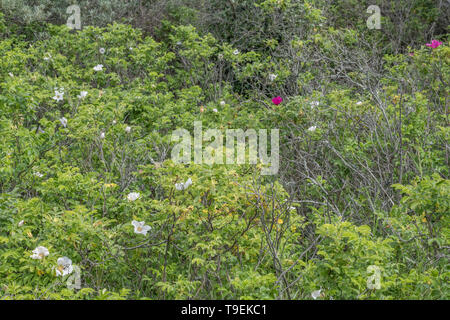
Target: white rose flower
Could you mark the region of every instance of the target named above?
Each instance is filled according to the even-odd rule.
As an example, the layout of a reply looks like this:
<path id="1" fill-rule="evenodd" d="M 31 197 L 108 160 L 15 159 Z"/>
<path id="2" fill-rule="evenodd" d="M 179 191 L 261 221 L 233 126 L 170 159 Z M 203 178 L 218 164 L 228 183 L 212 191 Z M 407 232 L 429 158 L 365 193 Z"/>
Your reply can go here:
<path id="1" fill-rule="evenodd" d="M 80 99 L 82 99 L 86 97 L 88 93 L 87 91 L 82 91 L 81 90 L 80 95 L 76 96 Z"/>
<path id="2" fill-rule="evenodd" d="M 140 198 L 140 193 L 134 192 L 132 192 L 127 195 L 127 199 L 130 201 L 134 201 Z"/>
<path id="3" fill-rule="evenodd" d="M 34 175 L 40 178 L 43 177 L 43 176 L 44 175 L 39 172 L 35 172 Z"/>
<path id="4" fill-rule="evenodd" d="M 138 234 L 141 234 L 146 235 L 149 230 L 151 230 L 151 227 L 147 225 L 145 225 L 145 221 L 139 222 L 133 219 L 132 224 L 134 227 L 134 232 Z"/>
<path id="5" fill-rule="evenodd" d="M 313 108 L 319 106 L 320 102 L 318 101 L 312 101 L 310 104 L 312 109 Z"/>
<path id="6" fill-rule="evenodd" d="M 62 91 L 55 90 L 55 96 L 52 98 L 57 101 L 61 101 L 63 100 L 64 92 Z"/>
<path id="7" fill-rule="evenodd" d="M 33 250 L 33 255 L 29 256 L 33 259 L 43 259 L 44 257 L 49 255 L 49 250 L 46 248 L 42 246 L 39 246 Z"/>
<path id="8" fill-rule="evenodd" d="M 67 119 L 64 117 L 60 118 L 59 120 L 64 127 L 66 128 L 67 126 Z"/>
<path id="9" fill-rule="evenodd" d="M 315 300 L 319 297 L 320 297 L 322 289 L 321 291 L 321 289 L 319 290 L 313 291 L 311 294 L 312 298 Z"/>
<path id="10" fill-rule="evenodd" d="M 175 184 L 175 188 L 180 191 L 183 190 L 187 189 L 192 183 L 192 181 L 190 177 L 185 183 L 177 183 Z"/>
<path id="11" fill-rule="evenodd" d="M 270 74 L 269 77 L 270 81 L 274 81 L 277 77 L 277 75 L 275 74 Z"/>
<path id="12" fill-rule="evenodd" d="M 175 186 L 176 189 L 180 191 L 184 189 L 184 183 L 176 183 Z"/>
<path id="13" fill-rule="evenodd" d="M 67 257 L 61 257 L 63 258 L 58 258 L 57 261 L 56 275 L 59 276 L 64 276 L 72 273 L 73 271 L 72 260 Z"/>

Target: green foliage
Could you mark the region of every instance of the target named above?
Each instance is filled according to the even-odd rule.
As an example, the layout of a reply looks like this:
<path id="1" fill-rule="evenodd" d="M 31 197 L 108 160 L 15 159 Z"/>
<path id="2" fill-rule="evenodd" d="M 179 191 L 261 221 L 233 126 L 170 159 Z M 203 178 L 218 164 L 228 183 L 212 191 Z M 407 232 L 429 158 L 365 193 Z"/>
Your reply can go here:
<path id="1" fill-rule="evenodd" d="M 449 49 L 442 27 L 442 18 L 431 1 L 412 1 L 412 16 L 388 14 L 382 20 L 389 32 L 377 33 L 366 29 L 365 1 L 251 1 L 165 2 L 161 15 L 146 24 L 144 20 L 165 1 L 146 1 L 138 18 L 135 1 L 80 1 L 84 29 L 74 32 L 65 27 L 67 1 L 1 1 L 0 30 L 0 257 L 0 299 L 449 299 L 447 266 L 449 242 L 448 117 Z M 172 132 L 180 127 L 192 132 L 196 120 L 205 128 L 280 129 L 280 172 L 274 176 L 261 176 L 262 163 L 238 165 L 176 164 L 171 160 Z M 60 257 L 68 257 L 79 271 L 57 277 Z M 434 26 L 444 44 L 434 50 L 425 46 Z M 374 266 L 380 269 L 381 287 L 375 290 L 367 285 Z M 138 232 L 134 219 L 152 228 L 146 234 Z M 40 245 L 48 249 L 49 255 L 31 257 Z M 391 37 L 407 17 L 407 32 Z M 270 99 L 282 95 L 283 103 L 275 106 Z M 187 189 L 177 187 L 189 179 L 193 182 Z M 138 27 L 117 23 L 122 19 Z M 71 286 L 79 277 L 80 287 Z M 352 9 L 335 19 L 346 8 Z M 310 295 L 320 289 L 319 297 Z M 381 1 L 385 10 L 389 2 Z"/>

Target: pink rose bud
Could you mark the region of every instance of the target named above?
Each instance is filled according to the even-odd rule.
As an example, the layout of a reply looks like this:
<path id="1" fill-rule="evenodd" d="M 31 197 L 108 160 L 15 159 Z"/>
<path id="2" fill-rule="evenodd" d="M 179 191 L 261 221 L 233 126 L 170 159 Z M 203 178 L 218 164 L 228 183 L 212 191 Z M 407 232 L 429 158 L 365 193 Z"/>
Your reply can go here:
<path id="1" fill-rule="evenodd" d="M 278 105 L 284 100 L 279 96 L 274 98 L 273 97 L 272 102 L 276 105 Z"/>
<path id="2" fill-rule="evenodd" d="M 442 46 L 442 42 L 441 42 L 437 40 L 432 40 L 432 42 L 431 43 L 427 43 L 426 46 L 429 47 L 433 48 L 434 49 L 440 46 L 441 44 Z"/>

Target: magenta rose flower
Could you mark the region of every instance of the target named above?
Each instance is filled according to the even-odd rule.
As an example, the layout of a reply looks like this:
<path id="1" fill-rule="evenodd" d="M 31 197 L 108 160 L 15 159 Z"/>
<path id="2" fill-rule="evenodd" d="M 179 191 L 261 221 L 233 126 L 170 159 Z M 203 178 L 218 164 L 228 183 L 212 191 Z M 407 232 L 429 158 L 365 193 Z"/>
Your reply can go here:
<path id="1" fill-rule="evenodd" d="M 273 97 L 272 101 L 275 105 L 279 105 L 283 100 L 280 96 L 278 96 L 274 98 Z"/>
<path id="2" fill-rule="evenodd" d="M 431 43 L 427 43 L 426 46 L 429 47 L 433 48 L 434 49 L 440 46 L 441 44 L 442 46 L 442 42 L 441 42 L 437 40 L 432 40 L 432 42 Z"/>

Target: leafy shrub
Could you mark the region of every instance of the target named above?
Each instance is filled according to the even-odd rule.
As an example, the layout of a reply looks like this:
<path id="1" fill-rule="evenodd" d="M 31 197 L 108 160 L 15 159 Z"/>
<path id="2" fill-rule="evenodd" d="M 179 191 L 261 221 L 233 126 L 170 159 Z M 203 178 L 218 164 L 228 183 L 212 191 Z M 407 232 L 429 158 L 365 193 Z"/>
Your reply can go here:
<path id="1" fill-rule="evenodd" d="M 165 21 L 151 38 L 146 31 L 115 22 L 104 27 L 84 25 L 81 31 L 70 31 L 65 25 L 39 24 L 43 20 L 64 24 L 60 5 L 51 10 L 34 11 L 32 3 L 3 1 L 0 22 L 0 177 L 0 299 L 418 299 L 448 299 L 448 285 L 448 115 L 449 49 L 446 42 L 436 48 L 425 47 L 423 35 L 403 34 L 395 41 L 362 29 L 360 16 L 349 12 L 350 26 L 332 19 L 333 12 L 355 2 L 335 3 L 320 1 L 271 1 L 211 2 L 202 9 L 192 4 L 199 28 L 181 23 L 188 18 L 179 11 L 168 9 L 175 24 Z M 241 165 L 176 164 L 169 158 L 174 145 L 170 135 L 178 128 L 192 129 L 196 120 L 205 128 L 280 129 L 280 170 L 278 176 L 261 176 L 262 163 Z M 411 21 L 415 33 L 431 34 L 437 15 L 429 1 L 413 1 L 420 19 Z M 116 13 L 132 20 L 134 2 L 103 1 L 106 7 L 121 6 Z M 381 287 L 373 290 L 366 285 L 372 265 L 381 269 Z M 60 257 L 70 258 L 75 271 L 61 277 Z M 210 21 L 202 17 L 213 8 L 220 8 L 221 19 Z M 377 42 L 401 44 L 401 50 L 373 45 Z M 118 18 L 106 14 L 99 19 L 101 26 Z M 241 25 L 235 15 L 256 23 Z M 284 102 L 275 106 L 271 98 L 280 96 Z M 47 8 L 51 3 L 43 1 L 40 7 Z M 18 14 L 25 20 L 14 21 Z"/>

